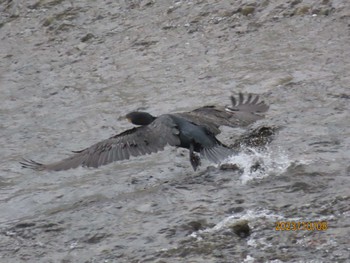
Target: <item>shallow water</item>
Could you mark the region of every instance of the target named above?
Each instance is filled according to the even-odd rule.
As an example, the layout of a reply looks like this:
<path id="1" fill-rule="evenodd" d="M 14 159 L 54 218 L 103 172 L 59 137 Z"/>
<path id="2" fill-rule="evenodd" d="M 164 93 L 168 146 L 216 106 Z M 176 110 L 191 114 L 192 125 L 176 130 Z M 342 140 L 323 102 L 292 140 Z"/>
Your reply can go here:
<path id="1" fill-rule="evenodd" d="M 0 163 L 0 261 L 9 262 L 345 262 L 350 258 L 349 241 L 350 132 L 349 125 L 350 37 L 348 23 L 350 8 L 346 1 L 307 1 L 291 4 L 280 1 L 253 4 L 254 12 L 246 17 L 241 10 L 249 10 L 243 3 L 230 4 L 223 1 L 208 4 L 204 1 L 122 1 L 118 2 L 52 1 L 1 2 L 0 39 L 1 158 Z M 131 110 L 144 109 L 154 114 L 190 110 L 199 106 L 211 104 L 229 104 L 228 96 L 239 91 L 258 93 L 271 107 L 265 119 L 254 124 L 251 128 L 263 125 L 282 127 L 265 151 L 245 151 L 228 161 L 240 165 L 241 171 L 222 171 L 205 162 L 199 171 L 193 173 L 186 150 L 168 149 L 161 153 L 113 164 L 97 169 L 80 169 L 58 172 L 39 172 L 22 169 L 18 163 L 22 157 L 50 163 L 65 157 L 70 151 L 80 149 L 131 127 L 122 117 Z M 328 222 L 327 231 L 275 231 L 275 221 Z M 249 237 L 241 238 L 232 231 L 232 225 L 246 219 L 251 230 Z M 225 128 L 219 139 L 228 144 L 245 130 Z M 251 171 L 251 166 L 258 161 L 261 169 Z"/>

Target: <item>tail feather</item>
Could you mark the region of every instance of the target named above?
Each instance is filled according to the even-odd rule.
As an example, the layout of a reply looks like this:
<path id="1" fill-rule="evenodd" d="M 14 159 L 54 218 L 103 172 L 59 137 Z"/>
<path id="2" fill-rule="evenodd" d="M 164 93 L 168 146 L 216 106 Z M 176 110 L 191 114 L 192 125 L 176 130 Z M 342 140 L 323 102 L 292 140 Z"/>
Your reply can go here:
<path id="1" fill-rule="evenodd" d="M 221 162 L 230 156 L 231 156 L 236 153 L 234 150 L 223 145 L 216 145 L 216 146 L 209 148 L 203 148 L 200 152 L 201 155 L 206 159 L 210 161 L 215 163 L 219 163 Z"/>

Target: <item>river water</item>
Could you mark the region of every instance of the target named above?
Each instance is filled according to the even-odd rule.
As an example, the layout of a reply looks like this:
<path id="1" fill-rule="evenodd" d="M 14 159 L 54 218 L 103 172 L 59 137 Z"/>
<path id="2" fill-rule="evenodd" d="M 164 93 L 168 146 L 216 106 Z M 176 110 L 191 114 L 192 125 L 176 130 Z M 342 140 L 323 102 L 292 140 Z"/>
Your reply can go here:
<path id="1" fill-rule="evenodd" d="M 350 88 L 350 4 L 346 1 L 177 1 L 87 1 L 46 0 L 42 1 L 1 1 L 0 6 L 0 120 L 1 144 L 0 175 L 0 262 L 276 262 L 349 262 L 350 254 L 350 164 Z M 147 110 L 154 115 L 171 112 L 186 111 L 205 105 L 230 103 L 229 96 L 239 92 L 259 94 L 270 107 L 265 119 L 251 125 L 250 130 L 264 125 L 279 127 L 279 131 L 264 151 L 245 151 L 227 161 L 239 166 L 241 171 L 221 170 L 206 161 L 196 173 L 190 166 L 186 150 L 170 148 L 160 153 L 111 164 L 97 169 L 80 168 L 61 172 L 39 172 L 21 168 L 18 162 L 24 157 L 48 163 L 63 159 L 70 151 L 82 149 L 131 127 L 122 116 L 135 109 Z M 322 231 L 316 230 L 276 231 L 276 222 L 326 222 L 328 227 Z M 219 139 L 229 145 L 245 130 L 225 128 Z M 233 229 L 239 223 L 248 225 L 251 232 L 244 237 L 238 236 Z M 261 163 L 258 170 L 250 169 L 255 162 Z"/>

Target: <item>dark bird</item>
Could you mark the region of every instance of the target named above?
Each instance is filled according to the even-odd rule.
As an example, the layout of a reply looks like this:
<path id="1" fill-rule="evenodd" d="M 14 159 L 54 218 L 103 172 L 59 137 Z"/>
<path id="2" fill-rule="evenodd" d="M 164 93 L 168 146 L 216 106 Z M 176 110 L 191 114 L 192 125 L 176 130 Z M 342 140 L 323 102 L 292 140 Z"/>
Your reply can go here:
<path id="1" fill-rule="evenodd" d="M 246 100 L 240 92 L 238 99 L 231 96 L 232 105 L 224 107 L 220 106 L 205 106 L 188 112 L 169 114 L 164 114 L 157 117 L 153 116 L 149 113 L 136 111 L 127 114 L 126 117 L 132 124 L 139 126 L 125 131 L 110 138 L 97 143 L 85 149 L 78 151 L 74 151 L 72 156 L 55 163 L 49 164 L 44 164 L 29 160 L 24 159 L 21 163 L 23 167 L 38 170 L 52 170 L 56 171 L 65 170 L 81 166 L 86 167 L 97 167 L 108 164 L 112 162 L 128 159 L 132 156 L 139 156 L 154 153 L 162 150 L 168 145 L 189 149 L 189 158 L 194 171 L 200 164 L 200 158 L 196 153 L 215 163 L 219 163 L 226 158 L 235 153 L 235 151 L 221 143 L 215 136 L 220 133 L 219 126 L 239 127 L 246 126 L 264 117 L 264 113 L 270 108 L 263 101 L 259 102 L 259 97 L 249 94 Z"/>

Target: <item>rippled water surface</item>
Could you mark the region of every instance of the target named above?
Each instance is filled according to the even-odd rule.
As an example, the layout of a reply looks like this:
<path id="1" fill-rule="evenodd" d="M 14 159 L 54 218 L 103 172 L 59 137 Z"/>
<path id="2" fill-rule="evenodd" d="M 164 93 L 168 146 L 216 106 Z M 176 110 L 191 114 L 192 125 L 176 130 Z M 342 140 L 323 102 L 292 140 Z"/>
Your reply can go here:
<path id="1" fill-rule="evenodd" d="M 349 126 L 350 100 L 350 34 L 349 27 L 350 7 L 347 1 L 275 1 L 271 2 L 219 1 L 45 1 L 1 1 L 0 6 L 0 120 L 1 143 L 0 176 L 0 262 L 349 262 L 350 207 L 350 130 Z M 266 118 L 252 125 L 251 130 L 263 125 L 279 127 L 279 131 L 265 150 L 248 149 L 227 161 L 239 165 L 240 171 L 222 170 L 205 161 L 196 173 L 190 167 L 187 150 L 169 148 L 161 153 L 112 164 L 96 169 L 81 168 L 62 172 L 39 172 L 20 168 L 19 161 L 23 157 L 45 162 L 52 162 L 65 157 L 73 150 L 78 150 L 127 129 L 131 125 L 121 117 L 132 110 L 143 109 L 155 114 L 190 110 L 196 107 L 213 104 L 229 105 L 229 96 L 240 92 L 258 94 L 271 106 Z M 277 222 L 327 222 L 328 230 L 275 231 Z M 245 130 L 225 128 L 219 139 L 230 145 Z M 241 236 L 235 229 L 240 224 L 250 226 Z M 255 163 L 259 163 L 258 169 L 251 169 Z"/>

